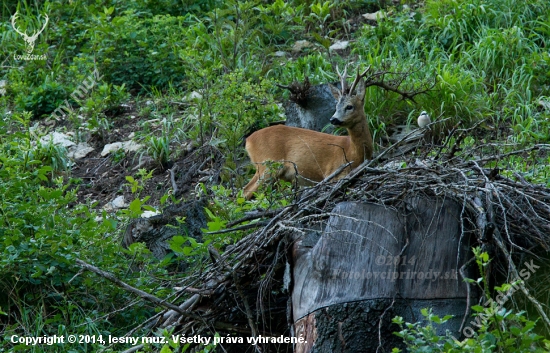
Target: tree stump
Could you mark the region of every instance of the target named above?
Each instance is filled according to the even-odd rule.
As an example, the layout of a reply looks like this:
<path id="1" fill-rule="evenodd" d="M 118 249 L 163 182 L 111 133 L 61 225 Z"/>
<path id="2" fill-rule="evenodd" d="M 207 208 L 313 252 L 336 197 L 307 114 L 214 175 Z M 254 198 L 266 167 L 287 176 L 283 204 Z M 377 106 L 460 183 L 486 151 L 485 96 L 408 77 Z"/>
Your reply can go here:
<path id="1" fill-rule="evenodd" d="M 416 322 L 422 319 L 421 308 L 433 308 L 433 313 L 441 316 L 451 314 L 456 316 L 438 329 L 440 334 L 449 329 L 457 337 L 467 304 L 467 288 L 458 271 L 472 257 L 467 239 L 461 239 L 461 208 L 456 203 L 440 199 L 415 198 L 406 200 L 403 209 L 397 210 L 375 204 L 348 202 L 338 204 L 333 210 L 324 230 L 309 235 L 295 243 L 293 250 L 293 285 L 291 296 L 295 336 L 304 336 L 306 343 L 296 345 L 295 353 L 323 352 L 390 352 L 393 347 L 403 348 L 400 338 L 392 334 L 400 328 L 390 322 L 397 314 L 409 322 Z"/>
<path id="2" fill-rule="evenodd" d="M 133 221 L 127 226 L 122 243 L 123 247 L 128 248 L 131 244 L 142 241 L 159 261 L 172 251 L 168 242 L 176 235 L 182 235 L 191 237 L 202 242 L 202 228 L 206 227 L 207 220 L 203 210 L 206 204 L 204 200 L 186 202 L 178 205 L 172 205 L 166 208 L 161 215 L 154 216 L 149 218 L 140 218 Z M 185 217 L 185 222 L 182 224 L 177 221 L 177 217 Z"/>
<path id="3" fill-rule="evenodd" d="M 306 99 L 301 105 L 291 101 L 286 101 L 284 104 L 286 119 L 285 125 L 330 133 L 334 131 L 334 127 L 330 123 L 330 119 L 333 115 L 335 111 L 336 101 L 331 92 L 327 84 L 311 86 L 308 90 Z"/>

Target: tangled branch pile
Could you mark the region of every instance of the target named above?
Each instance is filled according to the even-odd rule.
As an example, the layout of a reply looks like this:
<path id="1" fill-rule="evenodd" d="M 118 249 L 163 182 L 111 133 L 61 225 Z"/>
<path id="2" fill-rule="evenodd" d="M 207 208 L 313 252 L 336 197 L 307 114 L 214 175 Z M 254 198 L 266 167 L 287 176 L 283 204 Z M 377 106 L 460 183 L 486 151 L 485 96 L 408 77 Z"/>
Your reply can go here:
<path id="1" fill-rule="evenodd" d="M 460 144 L 468 130 L 455 130 L 458 136 L 441 146 L 429 147 L 422 138 L 414 147 L 415 152 L 404 155 L 398 153 L 399 143 L 386 150 L 370 161 L 365 162 L 345 178 L 333 183 L 329 182 L 338 172 L 311 188 L 302 190 L 293 204 L 283 209 L 251 215 L 239 223 L 262 218 L 261 227 L 221 254 L 210 248 L 211 265 L 178 283 L 178 294 L 168 299 L 174 304 L 164 305 L 167 309 L 149 320 L 148 326 L 174 328 L 177 333 L 189 334 L 239 333 L 250 336 L 264 335 L 275 336 L 288 333 L 289 321 L 287 306 L 288 298 L 284 283 L 286 258 L 292 238 L 325 221 L 336 204 L 343 201 L 371 202 L 397 208 L 409 197 L 442 197 L 453 200 L 462 206 L 461 218 L 463 226 L 462 237 L 473 237 L 487 249 L 493 249 L 493 254 L 502 260 L 499 269 L 509 279 L 518 278 L 517 255 L 541 256 L 550 252 L 550 190 L 542 186 L 531 184 L 518 174 L 505 176 L 507 172 L 496 167 L 499 162 L 513 155 L 525 156 L 547 156 L 550 145 L 536 145 L 526 149 L 500 154 L 500 145 L 484 145 L 461 150 Z M 522 290 L 537 309 L 547 326 L 550 322 L 542 306 L 521 284 Z M 392 154 L 402 157 L 387 157 Z"/>

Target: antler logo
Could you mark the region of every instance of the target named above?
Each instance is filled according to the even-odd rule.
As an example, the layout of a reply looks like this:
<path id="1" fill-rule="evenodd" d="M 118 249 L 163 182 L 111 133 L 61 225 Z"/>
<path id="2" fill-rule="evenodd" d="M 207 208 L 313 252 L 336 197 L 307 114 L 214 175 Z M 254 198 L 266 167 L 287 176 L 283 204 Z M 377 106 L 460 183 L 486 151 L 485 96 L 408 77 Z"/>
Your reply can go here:
<path id="1" fill-rule="evenodd" d="M 13 29 L 22 36 L 23 36 L 24 40 L 26 43 L 26 50 L 28 54 L 31 54 L 34 48 L 34 45 L 36 40 L 38 36 L 45 28 L 50 18 L 46 15 L 44 15 L 46 21 L 45 22 L 42 28 L 35 33 L 34 33 L 30 36 L 25 33 L 18 30 L 15 23 L 18 13 L 16 12 L 12 17 L 11 22 Z"/>

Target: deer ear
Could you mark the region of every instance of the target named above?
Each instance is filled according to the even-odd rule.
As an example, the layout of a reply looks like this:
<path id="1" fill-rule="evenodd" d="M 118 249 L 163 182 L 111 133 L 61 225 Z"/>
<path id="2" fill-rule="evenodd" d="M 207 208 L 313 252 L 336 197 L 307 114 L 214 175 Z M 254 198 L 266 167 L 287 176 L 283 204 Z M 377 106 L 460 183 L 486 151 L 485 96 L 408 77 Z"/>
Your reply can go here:
<path id="1" fill-rule="evenodd" d="M 366 90 L 365 89 L 365 83 L 364 79 L 361 79 L 357 85 L 356 92 L 356 96 L 357 96 L 363 101 L 365 97 Z"/>
<path id="2" fill-rule="evenodd" d="M 333 96 L 337 101 L 341 98 L 342 94 L 342 93 L 338 88 L 331 84 L 328 84 L 328 85 Z"/>

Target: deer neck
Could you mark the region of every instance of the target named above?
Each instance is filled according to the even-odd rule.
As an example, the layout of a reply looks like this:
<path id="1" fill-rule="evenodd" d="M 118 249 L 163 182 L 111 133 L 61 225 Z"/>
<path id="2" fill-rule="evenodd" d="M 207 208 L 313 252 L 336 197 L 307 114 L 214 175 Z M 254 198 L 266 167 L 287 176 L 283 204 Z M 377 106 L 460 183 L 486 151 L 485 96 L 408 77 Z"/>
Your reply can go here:
<path id="1" fill-rule="evenodd" d="M 366 159 L 371 159 L 373 151 L 373 143 L 371 134 L 366 120 L 366 116 L 363 116 L 361 122 L 357 123 L 352 127 L 348 128 L 348 135 L 350 139 L 352 151 L 350 151 L 352 155 L 349 159 L 354 160 L 357 165 L 361 163 Z"/>

